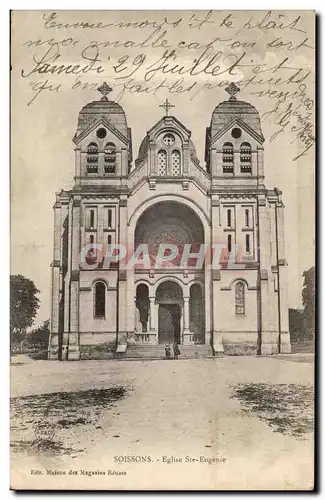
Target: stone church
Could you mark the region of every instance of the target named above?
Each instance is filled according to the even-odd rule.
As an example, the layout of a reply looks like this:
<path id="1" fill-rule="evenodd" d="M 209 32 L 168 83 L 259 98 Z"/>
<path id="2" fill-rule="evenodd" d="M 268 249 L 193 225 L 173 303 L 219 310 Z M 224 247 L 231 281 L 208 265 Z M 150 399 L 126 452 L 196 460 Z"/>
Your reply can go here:
<path id="1" fill-rule="evenodd" d="M 133 163 L 132 134 L 122 106 L 107 97 L 112 89 L 105 82 L 99 89 L 98 100 L 86 104 L 80 111 L 73 141 L 75 149 L 75 181 L 73 189 L 57 192 L 54 207 L 54 252 L 52 265 L 52 302 L 49 359 L 68 360 L 118 358 L 161 358 L 166 344 L 179 343 L 182 357 L 194 357 L 239 354 L 262 354 L 289 353 L 291 349 L 288 328 L 287 282 L 284 237 L 284 206 L 279 188 L 267 189 L 264 184 L 264 140 L 258 111 L 250 104 L 237 98 L 238 89 L 234 83 L 225 88 L 230 97 L 211 108 L 211 120 L 205 131 L 205 164 L 200 164 L 190 130 L 174 116 L 169 115 L 172 106 L 167 100 L 162 105 L 165 114 L 146 134 Z M 190 249 L 187 260 L 180 256 L 185 247 Z M 217 258 L 211 257 L 213 249 L 218 249 Z M 135 255 L 139 258 L 134 265 L 129 265 Z M 199 254 L 204 256 L 203 262 L 198 266 Z M 176 247 L 180 254 L 171 255 Z"/>

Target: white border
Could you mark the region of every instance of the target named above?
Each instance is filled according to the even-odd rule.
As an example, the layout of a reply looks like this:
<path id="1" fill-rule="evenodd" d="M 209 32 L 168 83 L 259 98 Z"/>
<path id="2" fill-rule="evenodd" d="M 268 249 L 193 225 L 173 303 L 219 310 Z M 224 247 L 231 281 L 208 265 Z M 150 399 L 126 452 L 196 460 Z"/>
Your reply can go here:
<path id="1" fill-rule="evenodd" d="M 221 10 L 315 10 L 320 17 L 323 13 L 323 1 L 309 3 L 302 0 L 261 2 L 256 0 L 244 2 L 237 0 L 230 0 L 220 3 L 186 0 L 158 0 L 151 2 L 142 0 L 135 3 L 128 0 L 120 0 L 116 2 L 93 0 L 92 2 L 61 0 L 49 3 L 42 1 L 34 0 L 27 3 L 22 0 L 16 0 L 9 5 L 3 1 L 0 6 L 0 58 L 2 69 L 0 83 L 2 105 L 1 136 L 2 142 L 0 196 L 2 232 L 2 241 L 0 257 L 0 290 L 1 298 L 0 303 L 1 333 L 3 341 L 1 345 L 1 394 L 3 399 L 1 415 L 0 436 L 1 447 L 0 460 L 1 479 L 0 484 L 1 499 L 9 498 L 14 494 L 8 490 L 9 486 L 9 388 L 8 384 L 9 376 L 8 357 L 9 353 L 9 245 L 3 235 L 9 234 L 9 171 L 7 167 L 9 163 L 9 122 L 5 119 L 10 107 L 9 100 L 9 73 L 7 69 L 9 65 L 9 9 L 30 10 L 107 10 L 111 7 L 126 10 L 160 10 L 208 10 L 212 9 Z M 325 204 L 321 202 L 321 195 L 318 210 L 319 224 L 322 231 L 321 246 L 324 247 Z M 321 174 L 323 166 L 320 162 L 318 166 L 318 175 L 319 193 L 325 194 L 325 176 Z M 324 37 L 319 34 L 319 45 L 316 49 L 320 52 L 319 63 L 323 62 L 324 46 Z M 321 297 L 318 304 L 319 313 L 325 310 L 325 298 Z M 323 386 L 323 373 L 320 362 L 319 371 L 320 378 L 318 382 L 320 391 Z M 321 94 L 323 77 L 323 67 L 318 78 L 319 94 Z M 324 106 L 317 110 L 319 123 L 324 116 Z M 324 270 L 318 277 L 319 287 L 324 283 Z M 323 126 L 322 135 L 318 138 L 321 144 L 325 144 L 325 134 Z M 320 481 L 324 474 L 324 459 L 319 473 Z M 109 493 L 110 498 L 117 498 L 122 494 Z M 318 357 L 322 358 L 325 342 L 323 339 L 321 352 Z M 322 337 L 321 321 L 317 334 Z M 38 494 L 37 498 L 45 498 L 45 494 Z M 219 498 L 229 496 L 225 494 L 218 494 Z M 68 498 L 68 494 L 60 494 L 64 498 Z M 323 439 L 319 445 L 322 450 Z M 177 497 L 172 493 L 169 497 Z M 87 498 L 91 493 L 82 497 Z M 322 253 L 318 249 L 320 258 Z M 284 493 L 277 496 L 284 497 Z M 321 158 L 319 151 L 319 163 Z M 37 496 L 32 494 L 28 497 Z"/>

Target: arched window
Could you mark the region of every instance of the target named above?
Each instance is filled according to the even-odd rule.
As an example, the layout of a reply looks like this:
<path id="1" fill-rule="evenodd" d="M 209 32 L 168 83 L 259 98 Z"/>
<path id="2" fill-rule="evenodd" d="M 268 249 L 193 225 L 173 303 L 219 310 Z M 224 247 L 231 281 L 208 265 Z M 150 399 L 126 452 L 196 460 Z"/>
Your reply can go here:
<path id="1" fill-rule="evenodd" d="M 245 226 L 248 227 L 249 227 L 250 223 L 249 225 L 249 211 L 247 208 L 245 211 Z"/>
<path id="2" fill-rule="evenodd" d="M 231 209 L 228 209 L 227 212 L 227 226 L 230 227 L 231 227 Z"/>
<path id="3" fill-rule="evenodd" d="M 110 254 L 111 254 L 112 248 L 112 236 L 109 234 L 107 237 L 107 250 L 109 253 Z"/>
<path id="4" fill-rule="evenodd" d="M 222 152 L 222 157 L 223 173 L 233 173 L 234 171 L 234 152 L 233 145 L 229 142 L 228 142 L 223 145 Z"/>
<path id="5" fill-rule="evenodd" d="M 252 163 L 251 165 L 252 160 L 252 156 L 251 145 L 247 142 L 243 142 L 240 147 L 240 169 L 242 173 L 251 173 L 252 169 Z"/>
<path id="6" fill-rule="evenodd" d="M 94 264 L 96 261 L 96 251 L 93 245 L 94 245 L 94 235 L 91 234 L 89 237 L 89 244 L 90 246 L 86 256 L 86 263 L 89 264 Z"/>
<path id="7" fill-rule="evenodd" d="M 98 173 L 98 147 L 96 143 L 91 143 L 88 145 L 87 152 L 87 173 Z"/>
<path id="8" fill-rule="evenodd" d="M 167 155 L 166 151 L 162 150 L 159 150 L 158 155 L 157 169 L 157 173 L 159 176 L 163 176 L 167 174 Z"/>
<path id="9" fill-rule="evenodd" d="M 238 315 L 244 315 L 245 313 L 245 286 L 243 282 L 237 282 L 235 288 L 235 314 Z"/>
<path id="10" fill-rule="evenodd" d="M 90 227 L 93 228 L 95 224 L 95 221 L 94 210 L 90 210 Z"/>
<path id="11" fill-rule="evenodd" d="M 232 248 L 232 236 L 230 235 L 228 235 L 227 242 L 227 248 L 229 253 L 231 252 Z"/>
<path id="12" fill-rule="evenodd" d="M 114 144 L 113 143 L 109 143 L 105 146 L 104 153 L 104 169 L 105 173 L 110 174 L 115 174 L 116 170 L 116 148 Z"/>
<path id="13" fill-rule="evenodd" d="M 105 304 L 106 288 L 104 283 L 102 282 L 98 282 L 95 284 L 94 297 L 94 316 L 97 317 L 105 317 Z"/>
<path id="14" fill-rule="evenodd" d="M 172 163 L 171 168 L 171 175 L 174 176 L 179 176 L 181 172 L 180 171 L 180 167 L 181 159 L 180 152 L 177 150 L 173 150 L 172 152 L 171 159 Z"/>
<path id="15" fill-rule="evenodd" d="M 247 234 L 246 237 L 246 253 L 250 253 L 250 235 Z"/>
<path id="16" fill-rule="evenodd" d="M 112 210 L 110 209 L 108 209 L 108 227 L 111 228 L 112 226 Z"/>

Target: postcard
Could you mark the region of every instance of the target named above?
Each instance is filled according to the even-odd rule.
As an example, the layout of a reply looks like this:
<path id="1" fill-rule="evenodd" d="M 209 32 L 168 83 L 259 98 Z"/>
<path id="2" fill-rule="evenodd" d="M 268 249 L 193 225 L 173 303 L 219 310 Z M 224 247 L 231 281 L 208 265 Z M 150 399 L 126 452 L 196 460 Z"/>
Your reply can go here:
<path id="1" fill-rule="evenodd" d="M 315 11 L 98 11 L 11 11 L 11 267 L 10 274 L 11 488 L 15 490 L 202 490 L 217 491 L 314 490 L 315 220 Z"/>

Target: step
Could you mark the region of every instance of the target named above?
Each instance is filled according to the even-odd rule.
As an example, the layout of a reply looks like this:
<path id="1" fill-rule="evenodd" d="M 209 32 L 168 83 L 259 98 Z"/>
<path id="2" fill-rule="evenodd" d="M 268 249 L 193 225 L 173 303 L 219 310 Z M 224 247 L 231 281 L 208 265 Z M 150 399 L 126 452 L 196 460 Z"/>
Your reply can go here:
<path id="1" fill-rule="evenodd" d="M 165 358 L 165 345 L 144 345 L 132 345 L 128 346 L 126 351 L 123 357 L 121 355 L 120 359 L 161 359 Z M 205 345 L 201 345 L 187 346 L 181 345 L 180 348 L 181 354 L 178 359 L 185 359 L 206 358 L 213 357 L 213 351 L 211 346 Z"/>
<path id="2" fill-rule="evenodd" d="M 202 358 L 214 357 L 213 356 L 213 350 L 211 346 L 207 345 L 201 345 L 187 346 L 181 345 L 183 346 L 180 346 L 181 355 L 178 357 L 181 359 Z"/>
<path id="3" fill-rule="evenodd" d="M 165 357 L 165 349 L 163 345 L 131 345 L 133 346 L 128 346 L 127 350 L 125 354 L 125 358 L 140 359 L 159 359 Z"/>

